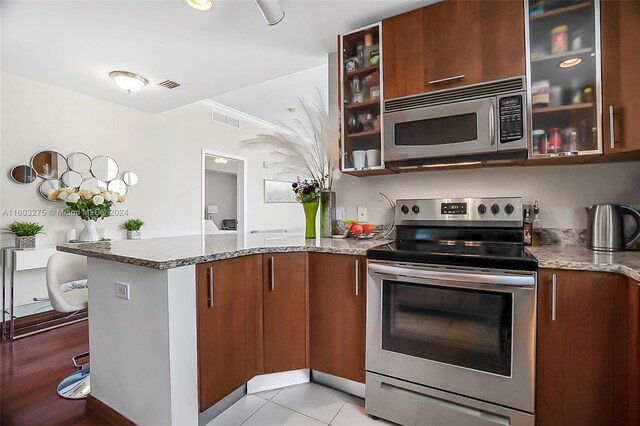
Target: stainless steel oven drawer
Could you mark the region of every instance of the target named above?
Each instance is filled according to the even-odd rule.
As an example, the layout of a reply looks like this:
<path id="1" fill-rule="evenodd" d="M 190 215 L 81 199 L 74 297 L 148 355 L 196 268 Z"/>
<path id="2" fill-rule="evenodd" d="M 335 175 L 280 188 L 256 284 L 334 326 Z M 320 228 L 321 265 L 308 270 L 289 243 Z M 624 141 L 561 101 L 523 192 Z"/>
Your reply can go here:
<path id="1" fill-rule="evenodd" d="M 475 400 L 458 395 L 372 373 L 366 372 L 366 392 L 365 409 L 367 413 L 382 418 L 407 426 L 449 426 L 453 425 L 480 426 L 509 425 L 514 426 L 534 426 L 534 415 Z"/>

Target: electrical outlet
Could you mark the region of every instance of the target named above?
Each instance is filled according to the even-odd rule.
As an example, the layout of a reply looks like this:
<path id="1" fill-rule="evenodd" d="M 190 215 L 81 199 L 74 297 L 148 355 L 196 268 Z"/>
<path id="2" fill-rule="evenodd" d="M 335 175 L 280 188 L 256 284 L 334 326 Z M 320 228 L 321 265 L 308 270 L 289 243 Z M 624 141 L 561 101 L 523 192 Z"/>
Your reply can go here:
<path id="1" fill-rule="evenodd" d="M 115 293 L 116 297 L 127 300 L 130 300 L 130 285 L 122 282 L 116 281 L 115 286 Z"/>
<path id="2" fill-rule="evenodd" d="M 357 212 L 358 222 L 367 222 L 367 208 L 363 206 L 358 206 L 357 208 Z"/>
<path id="3" fill-rule="evenodd" d="M 345 211 L 345 207 L 339 206 L 341 207 L 336 207 L 336 220 L 340 221 L 344 221 L 346 216 Z"/>

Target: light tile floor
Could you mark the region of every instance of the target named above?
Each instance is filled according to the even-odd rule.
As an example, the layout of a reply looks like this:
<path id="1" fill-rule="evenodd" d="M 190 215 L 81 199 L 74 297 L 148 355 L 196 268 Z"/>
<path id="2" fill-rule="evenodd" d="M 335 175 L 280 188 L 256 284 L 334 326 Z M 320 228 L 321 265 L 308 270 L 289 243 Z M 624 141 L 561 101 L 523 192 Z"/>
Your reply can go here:
<path id="1" fill-rule="evenodd" d="M 383 426 L 392 424 L 382 420 L 374 420 L 364 412 L 364 400 L 336 390 L 312 383 L 308 383 L 289 387 L 247 395 L 213 420 L 208 426 L 277 426 L 281 425 L 302 426 L 320 426 L 324 425 L 347 426 L 366 426 L 370 425 Z"/>

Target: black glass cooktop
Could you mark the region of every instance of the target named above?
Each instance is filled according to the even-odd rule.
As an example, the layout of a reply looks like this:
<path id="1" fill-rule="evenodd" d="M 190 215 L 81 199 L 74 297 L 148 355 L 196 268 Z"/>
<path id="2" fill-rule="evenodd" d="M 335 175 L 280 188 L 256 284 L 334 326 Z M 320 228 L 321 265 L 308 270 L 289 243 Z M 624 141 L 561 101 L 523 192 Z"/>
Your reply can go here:
<path id="1" fill-rule="evenodd" d="M 511 242 L 498 242 L 454 240 L 455 241 L 397 241 L 372 248 L 367 251 L 367 257 L 371 259 L 443 265 L 477 267 L 534 271 L 537 270 L 537 261 L 533 255 L 526 251 L 523 244 Z"/>

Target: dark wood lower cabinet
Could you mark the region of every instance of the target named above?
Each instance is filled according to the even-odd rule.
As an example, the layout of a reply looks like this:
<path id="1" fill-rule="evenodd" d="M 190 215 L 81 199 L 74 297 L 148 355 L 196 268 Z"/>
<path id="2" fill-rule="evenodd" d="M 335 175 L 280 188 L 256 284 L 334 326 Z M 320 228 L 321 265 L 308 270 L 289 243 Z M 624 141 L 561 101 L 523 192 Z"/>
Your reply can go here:
<path id="1" fill-rule="evenodd" d="M 571 426 L 628 424 L 629 407 L 628 386 L 628 290 L 626 278 L 610 273 L 550 270 L 540 270 L 538 290 L 537 348 L 536 377 L 536 424 L 544 426 L 554 425 Z"/>
<path id="2" fill-rule="evenodd" d="M 365 382 L 365 345 L 366 323 L 366 258 L 361 256 L 322 254 L 313 253 L 309 255 L 310 321 L 310 368 L 323 372 L 363 383 Z"/>
<path id="3" fill-rule="evenodd" d="M 629 319 L 629 383 L 629 419 L 628 424 L 635 425 L 640 424 L 640 283 L 632 279 L 629 279 L 628 293 Z"/>
<path id="4" fill-rule="evenodd" d="M 263 299 L 264 311 L 263 315 L 264 331 L 264 373 L 270 373 L 307 368 L 307 348 L 308 344 L 307 333 L 307 305 L 308 301 L 307 286 L 308 273 L 307 264 L 307 253 L 284 253 L 264 255 L 263 260 Z"/>

